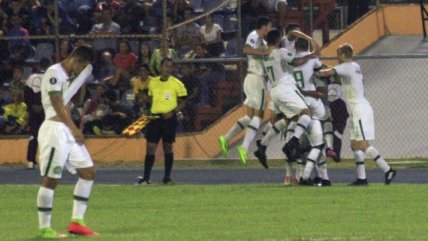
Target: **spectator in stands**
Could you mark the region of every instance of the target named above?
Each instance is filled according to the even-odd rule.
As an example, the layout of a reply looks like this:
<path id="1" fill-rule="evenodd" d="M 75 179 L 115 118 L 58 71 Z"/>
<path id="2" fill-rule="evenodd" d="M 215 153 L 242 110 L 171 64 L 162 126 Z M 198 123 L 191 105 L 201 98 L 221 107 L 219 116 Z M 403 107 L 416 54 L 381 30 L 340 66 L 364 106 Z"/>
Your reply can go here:
<path id="1" fill-rule="evenodd" d="M 14 135 L 18 135 L 23 133 L 27 125 L 28 117 L 27 107 L 23 99 L 23 92 L 20 91 L 12 92 L 11 99 L 12 103 L 4 106 L 4 113 L 3 118 L 6 122 L 4 129 L 0 130 L 3 134 Z"/>
<path id="2" fill-rule="evenodd" d="M 22 94 L 25 88 L 26 84 L 26 83 L 23 78 L 23 67 L 19 65 L 16 65 L 13 69 L 13 74 L 12 79 L 9 84 L 9 90 L 11 93 L 16 92 L 22 92 Z"/>
<path id="3" fill-rule="evenodd" d="M 147 64 L 141 64 L 138 70 L 138 75 L 134 77 L 130 80 L 130 84 L 135 95 L 145 90 L 147 90 L 148 86 L 149 83 L 151 79 L 149 67 Z"/>
<path id="4" fill-rule="evenodd" d="M 104 51 L 101 55 L 101 64 L 100 62 L 101 67 L 95 72 L 95 79 L 100 81 L 105 82 L 105 80 L 113 78 L 116 68 L 113 63 L 113 59 L 111 53 L 108 51 Z"/>
<path id="5" fill-rule="evenodd" d="M 210 106 L 210 86 L 215 83 L 225 80 L 225 70 L 224 66 L 220 63 L 197 63 L 195 73 L 198 77 L 200 81 L 200 100 L 199 105 L 206 106 Z M 212 57 L 208 52 L 205 44 L 201 43 L 196 48 L 196 59 L 201 58 L 208 58 Z"/>
<path id="6" fill-rule="evenodd" d="M 267 10 L 260 0 L 249 0 L 241 5 L 241 10 L 242 20 L 241 24 L 242 34 L 243 37 L 246 37 L 250 31 L 256 28 L 256 23 L 258 15 L 259 16 L 266 15 L 267 11 Z"/>
<path id="7" fill-rule="evenodd" d="M 124 34 L 135 34 L 139 33 L 142 28 L 144 24 L 145 16 L 145 11 L 142 5 L 135 0 L 125 0 L 123 5 L 118 9 L 116 17 L 116 21 L 121 27 L 121 32 Z"/>
<path id="8" fill-rule="evenodd" d="M 26 82 L 26 86 L 24 90 L 24 100 L 27 106 L 27 111 L 29 115 L 28 125 L 31 138 L 28 145 L 27 154 L 27 162 L 28 160 L 27 168 L 31 169 L 35 168 L 37 164 L 36 157 L 38 145 L 38 132 L 42 123 L 45 118 L 41 98 L 41 80 L 47 68 L 51 65 L 51 61 L 47 58 L 43 58 L 40 62 L 40 70 L 33 74 L 29 76 Z"/>
<path id="9" fill-rule="evenodd" d="M 6 14 L 9 16 L 17 15 L 20 16 L 21 20 L 21 25 L 26 29 L 34 33 L 34 28 L 31 22 L 31 20 L 32 8 L 27 6 L 27 5 L 29 1 L 27 0 L 21 0 L 23 1 L 15 0 L 10 0 L 8 6 L 5 10 Z"/>
<path id="10" fill-rule="evenodd" d="M 113 10 L 112 11 L 113 16 L 114 16 L 120 7 L 120 3 L 118 1 L 112 0 L 104 0 L 106 1 L 97 3 L 97 5 L 100 11 L 104 11 L 102 10 L 107 9 Z"/>
<path id="11" fill-rule="evenodd" d="M 196 57 L 196 49 L 197 47 L 201 42 L 199 38 L 200 37 L 193 37 L 191 41 L 192 48 L 181 56 L 185 59 L 192 59 Z"/>
<path id="12" fill-rule="evenodd" d="M 6 99 L 5 94 L 6 91 L 3 86 L 0 86 L 0 130 L 4 129 L 7 121 L 3 118 L 4 114 L 4 106 L 10 104 L 10 101 Z"/>
<path id="13" fill-rule="evenodd" d="M 182 128 L 178 127 L 178 131 L 182 130 L 183 131 L 192 131 L 193 129 L 194 112 L 192 107 L 198 103 L 199 101 L 200 84 L 200 80 L 196 77 L 195 72 L 195 66 L 192 64 L 183 64 L 180 68 L 180 72 L 181 76 L 180 79 L 186 87 L 188 94 L 186 105 L 182 111 L 184 119 L 182 123 L 183 124 Z"/>
<path id="14" fill-rule="evenodd" d="M 203 38 L 203 40 L 207 47 L 209 53 L 214 56 L 217 57 L 222 53 L 224 52 L 224 46 L 221 35 L 223 30 L 221 26 L 213 22 L 212 15 L 207 15 L 204 20 L 205 24 L 201 27 L 201 34 Z"/>
<path id="15" fill-rule="evenodd" d="M 353 22 L 361 17 L 369 11 L 369 8 L 370 0 L 348 0 L 348 25 L 352 24 Z"/>
<path id="16" fill-rule="evenodd" d="M 117 41 L 115 37 L 115 36 L 120 35 L 120 26 L 116 23 L 112 21 L 112 9 L 108 8 L 104 8 L 102 11 L 102 19 L 101 17 L 102 22 L 93 26 L 91 31 L 90 34 L 95 35 L 109 35 L 112 37 L 110 38 L 106 38 L 94 39 L 93 43 L 93 47 L 97 50 L 101 51 L 106 50 L 110 50 L 108 51 L 114 52 L 114 49 L 117 45 Z"/>
<path id="17" fill-rule="evenodd" d="M 6 63 L 9 62 L 10 53 L 9 42 L 6 40 L 0 40 L 0 62 Z M 5 35 L 5 34 L 1 29 L 0 31 L 0 37 L 4 37 Z"/>
<path id="18" fill-rule="evenodd" d="M 67 58 L 70 53 L 71 53 L 73 49 L 71 44 L 69 40 L 68 39 L 64 39 L 60 41 L 59 50 L 59 57 L 57 61 L 57 54 L 55 53 L 52 54 L 51 58 L 53 63 L 61 62 L 66 58 Z"/>
<path id="19" fill-rule="evenodd" d="M 32 47 L 28 38 L 29 34 L 28 30 L 21 26 L 21 19 L 19 15 L 12 15 L 10 19 L 10 23 L 11 27 L 6 33 L 6 37 L 23 37 L 18 39 L 9 40 L 10 52 L 10 58 L 11 62 L 16 63 L 22 63 L 25 59 L 29 57 L 32 52 Z"/>
<path id="20" fill-rule="evenodd" d="M 95 91 L 94 96 L 89 99 L 87 99 L 85 103 L 82 111 L 82 115 L 80 128 L 84 134 L 95 134 L 93 130 L 94 126 L 95 126 L 101 121 L 104 116 L 108 114 L 110 110 L 106 99 L 104 95 L 105 89 L 104 85 L 100 84 L 95 86 Z"/>
<path id="21" fill-rule="evenodd" d="M 161 67 L 161 63 L 164 58 L 174 59 L 173 60 L 178 58 L 178 56 L 176 52 L 173 48 L 169 48 L 169 44 L 168 41 L 163 41 L 161 48 L 157 49 L 155 49 L 151 57 L 150 63 L 149 68 L 150 66 L 150 71 L 153 76 L 157 76 L 160 75 Z"/>
<path id="22" fill-rule="evenodd" d="M 135 117 L 133 111 L 128 107 L 119 103 L 117 97 L 115 90 L 106 90 L 103 95 L 105 99 L 110 110 L 107 114 L 103 116 L 101 120 L 96 123 L 97 128 L 93 128 L 96 135 L 105 134 L 121 134 L 122 130 L 126 128 L 127 126 L 131 124 Z"/>
<path id="23" fill-rule="evenodd" d="M 194 22 L 190 22 L 190 23 L 184 25 L 176 29 L 173 34 L 174 40 L 178 54 L 184 53 L 188 51 L 191 47 L 191 39 L 194 37 L 198 37 L 202 40 L 201 32 L 200 28 L 198 24 Z M 193 9 L 191 8 L 187 8 L 184 12 L 184 21 L 189 20 L 193 18 Z"/>
<path id="24" fill-rule="evenodd" d="M 144 64 L 150 65 L 150 61 L 152 54 L 151 48 L 150 46 L 147 42 L 143 42 L 140 47 L 140 50 L 138 56 L 138 63 L 140 66 Z"/>
<path id="25" fill-rule="evenodd" d="M 189 1 L 187 0 L 175 0 L 173 3 L 172 10 L 172 14 L 173 12 L 175 22 L 180 22 L 184 20 L 184 15 L 185 10 L 191 8 L 191 5 Z"/>
<path id="26" fill-rule="evenodd" d="M 45 7 L 44 11 L 41 11 L 42 16 L 46 16 L 50 25 L 53 26 L 59 25 L 59 30 L 60 34 L 71 34 L 75 33 L 76 27 L 74 22 L 71 18 L 68 13 L 65 9 L 63 5 L 63 2 L 58 2 L 58 13 L 59 17 L 58 22 L 56 21 L 55 16 L 55 4 L 54 0 L 45 0 Z"/>
<path id="27" fill-rule="evenodd" d="M 127 40 L 122 40 L 119 44 L 119 49 L 118 53 L 114 57 L 113 62 L 116 68 L 113 78 L 108 81 L 110 85 L 118 89 L 122 92 L 129 87 L 129 81 L 135 69 L 137 62 L 137 57 L 131 50 L 131 46 Z"/>

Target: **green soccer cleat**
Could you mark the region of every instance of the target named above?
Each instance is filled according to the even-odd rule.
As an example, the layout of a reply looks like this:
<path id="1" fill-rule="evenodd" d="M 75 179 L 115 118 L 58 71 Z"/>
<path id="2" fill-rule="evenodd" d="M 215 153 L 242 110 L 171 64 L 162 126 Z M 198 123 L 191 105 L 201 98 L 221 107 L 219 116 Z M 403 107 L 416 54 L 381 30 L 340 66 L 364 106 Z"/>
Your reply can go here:
<path id="1" fill-rule="evenodd" d="M 242 163 L 246 165 L 247 163 L 247 150 L 245 150 L 240 144 L 237 148 L 238 153 L 241 161 L 242 161 Z"/>
<path id="2" fill-rule="evenodd" d="M 51 228 L 43 228 L 45 229 L 40 229 L 40 237 L 44 239 L 58 239 L 65 238 L 68 236 L 65 234 L 59 233 L 54 230 Z"/>
<path id="3" fill-rule="evenodd" d="M 229 144 L 225 137 L 224 136 L 221 136 L 218 138 L 218 142 L 220 146 L 221 152 L 221 154 L 225 157 L 227 157 L 228 150 L 229 148 Z"/>

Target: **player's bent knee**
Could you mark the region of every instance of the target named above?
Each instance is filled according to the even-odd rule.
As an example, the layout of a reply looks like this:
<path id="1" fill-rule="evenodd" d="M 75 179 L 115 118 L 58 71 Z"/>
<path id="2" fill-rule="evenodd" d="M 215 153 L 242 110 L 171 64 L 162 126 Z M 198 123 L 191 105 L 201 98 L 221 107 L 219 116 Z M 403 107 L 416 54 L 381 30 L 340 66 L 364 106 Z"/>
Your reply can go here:
<path id="1" fill-rule="evenodd" d="M 96 172 L 95 167 L 91 166 L 93 167 L 77 169 L 77 171 L 79 175 L 80 178 L 87 180 L 94 180 L 95 178 Z"/>
<path id="2" fill-rule="evenodd" d="M 60 180 L 48 177 L 44 177 L 42 182 L 42 186 L 46 188 L 54 190 L 58 184 Z"/>

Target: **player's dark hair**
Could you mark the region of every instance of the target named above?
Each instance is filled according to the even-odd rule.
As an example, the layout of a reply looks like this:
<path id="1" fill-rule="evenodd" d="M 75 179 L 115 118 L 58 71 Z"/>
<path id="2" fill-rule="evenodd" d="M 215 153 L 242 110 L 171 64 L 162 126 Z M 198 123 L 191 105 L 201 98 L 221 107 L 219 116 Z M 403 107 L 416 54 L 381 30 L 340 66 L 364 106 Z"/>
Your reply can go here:
<path id="1" fill-rule="evenodd" d="M 309 44 L 307 40 L 300 38 L 298 38 L 295 43 L 295 47 L 297 50 L 301 50 L 303 51 L 308 50 L 309 46 Z"/>
<path id="2" fill-rule="evenodd" d="M 265 16 L 260 16 L 257 18 L 256 25 L 256 29 L 261 29 L 262 27 L 267 25 L 272 22 L 271 19 Z"/>
<path id="3" fill-rule="evenodd" d="M 269 32 L 267 35 L 267 42 L 269 46 L 271 46 L 277 44 L 281 39 L 281 34 L 279 30 L 275 29 L 270 31 Z"/>
<path id="4" fill-rule="evenodd" d="M 69 57 L 78 59 L 80 61 L 87 61 L 91 63 L 94 62 L 95 56 L 94 50 L 91 47 L 87 46 L 82 46 L 78 47 L 74 50 L 72 52 Z"/>
<path id="5" fill-rule="evenodd" d="M 340 46 L 339 49 L 341 53 L 346 54 L 344 55 L 348 58 L 352 58 L 353 56 L 353 47 L 349 44 L 344 44 Z"/>
<path id="6" fill-rule="evenodd" d="M 287 25 L 285 29 L 285 33 L 288 34 L 290 31 L 295 30 L 301 27 L 299 24 L 295 23 L 291 23 Z"/>

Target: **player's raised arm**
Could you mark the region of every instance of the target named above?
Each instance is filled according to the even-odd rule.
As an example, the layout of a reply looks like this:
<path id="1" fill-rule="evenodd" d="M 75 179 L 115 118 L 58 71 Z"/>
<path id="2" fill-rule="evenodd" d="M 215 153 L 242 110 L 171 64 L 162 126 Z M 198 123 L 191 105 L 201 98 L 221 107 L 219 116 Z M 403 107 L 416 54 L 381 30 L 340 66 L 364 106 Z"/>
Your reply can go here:
<path id="1" fill-rule="evenodd" d="M 336 73 L 334 69 L 335 68 L 326 68 L 328 69 L 323 69 L 317 72 L 316 71 L 316 76 L 319 77 L 329 77 L 335 75 Z"/>
<path id="2" fill-rule="evenodd" d="M 321 47 L 320 46 L 313 38 L 307 35 L 302 32 L 295 30 L 291 30 L 289 34 L 290 34 L 297 38 L 301 38 L 307 40 L 313 48 L 313 52 L 315 55 L 319 55 Z"/>

